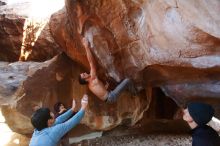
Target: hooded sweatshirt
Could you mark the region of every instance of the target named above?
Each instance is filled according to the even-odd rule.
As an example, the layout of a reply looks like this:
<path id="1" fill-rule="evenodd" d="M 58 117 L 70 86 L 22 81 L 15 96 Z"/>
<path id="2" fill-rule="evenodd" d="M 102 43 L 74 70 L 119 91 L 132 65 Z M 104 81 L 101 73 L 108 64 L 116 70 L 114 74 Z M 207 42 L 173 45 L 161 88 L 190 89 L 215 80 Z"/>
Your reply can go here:
<path id="1" fill-rule="evenodd" d="M 220 138 L 218 134 L 215 130 L 210 127 L 206 125 L 202 126 L 199 126 L 192 130 L 192 146 L 220 146 Z"/>

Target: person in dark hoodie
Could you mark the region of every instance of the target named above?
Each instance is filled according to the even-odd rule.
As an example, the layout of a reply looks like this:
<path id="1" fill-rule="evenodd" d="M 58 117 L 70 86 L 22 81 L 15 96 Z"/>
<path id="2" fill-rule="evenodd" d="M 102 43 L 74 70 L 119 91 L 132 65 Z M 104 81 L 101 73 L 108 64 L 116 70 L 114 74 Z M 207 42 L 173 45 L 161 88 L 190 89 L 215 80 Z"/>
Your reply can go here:
<path id="1" fill-rule="evenodd" d="M 192 102 L 188 104 L 186 109 L 183 110 L 183 120 L 185 120 L 188 124 L 192 130 L 192 146 L 220 146 L 220 138 L 218 134 L 214 129 L 207 125 L 207 123 L 211 120 L 214 115 L 214 111 L 213 107 L 207 104 L 198 102 Z"/>
<path id="2" fill-rule="evenodd" d="M 55 117 L 56 118 L 60 116 L 65 113 L 68 109 L 65 107 L 63 103 L 59 102 L 58 102 L 54 105 Z M 64 135 L 61 139 L 59 143 L 59 146 L 70 146 L 68 133 Z M 70 118 L 76 114 L 78 112 L 73 111 L 73 112 Z"/>

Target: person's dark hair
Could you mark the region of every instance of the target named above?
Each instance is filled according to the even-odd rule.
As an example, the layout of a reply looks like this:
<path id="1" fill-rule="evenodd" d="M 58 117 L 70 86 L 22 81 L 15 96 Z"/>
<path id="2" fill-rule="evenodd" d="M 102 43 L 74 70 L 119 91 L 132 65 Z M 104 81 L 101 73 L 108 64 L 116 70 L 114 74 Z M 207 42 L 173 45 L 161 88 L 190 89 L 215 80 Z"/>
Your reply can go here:
<path id="1" fill-rule="evenodd" d="M 84 80 L 86 79 L 81 78 L 81 75 L 79 75 L 78 80 L 81 85 L 85 85 L 88 84 L 88 81 Z"/>
<path id="2" fill-rule="evenodd" d="M 47 125 L 48 120 L 52 118 L 50 114 L 50 112 L 49 108 L 41 108 L 37 110 L 33 113 L 33 114 L 31 118 L 31 122 L 34 127 L 35 128 L 39 131 L 41 131 L 43 129 L 48 127 L 48 123 Z"/>
<path id="3" fill-rule="evenodd" d="M 54 110 L 56 113 L 60 112 L 60 109 L 59 109 L 62 104 L 61 102 L 57 102 L 54 106 Z"/>

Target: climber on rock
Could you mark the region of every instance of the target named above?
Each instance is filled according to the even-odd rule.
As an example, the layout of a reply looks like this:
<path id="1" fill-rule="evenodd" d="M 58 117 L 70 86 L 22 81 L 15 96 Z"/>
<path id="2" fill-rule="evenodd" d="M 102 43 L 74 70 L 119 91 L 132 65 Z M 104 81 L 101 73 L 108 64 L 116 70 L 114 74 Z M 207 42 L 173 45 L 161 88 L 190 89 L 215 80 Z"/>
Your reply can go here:
<path id="1" fill-rule="evenodd" d="M 125 78 L 113 91 L 107 91 L 107 87 L 103 84 L 103 82 L 99 80 L 97 76 L 96 71 L 95 61 L 91 51 L 89 47 L 88 41 L 84 38 L 83 37 L 83 42 L 82 42 L 86 51 L 87 58 L 90 66 L 90 73 L 86 73 L 86 72 L 80 74 L 79 77 L 79 83 L 83 85 L 88 85 L 88 87 L 92 93 L 96 95 L 99 99 L 108 103 L 111 103 L 116 102 L 117 98 L 125 89 L 129 89 L 133 94 L 136 94 L 136 90 L 132 82 L 129 78 Z"/>

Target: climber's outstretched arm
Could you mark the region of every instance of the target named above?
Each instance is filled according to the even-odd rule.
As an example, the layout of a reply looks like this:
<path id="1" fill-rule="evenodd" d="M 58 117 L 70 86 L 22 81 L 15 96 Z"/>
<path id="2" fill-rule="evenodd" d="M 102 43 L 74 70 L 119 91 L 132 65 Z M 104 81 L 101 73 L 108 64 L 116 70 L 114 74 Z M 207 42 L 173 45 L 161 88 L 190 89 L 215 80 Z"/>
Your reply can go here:
<path id="1" fill-rule="evenodd" d="M 90 74 L 92 78 L 95 78 L 96 76 L 96 67 L 94 58 L 91 51 L 89 47 L 88 40 L 87 41 L 84 37 L 83 39 L 83 44 L 86 51 L 87 58 L 90 66 Z"/>

